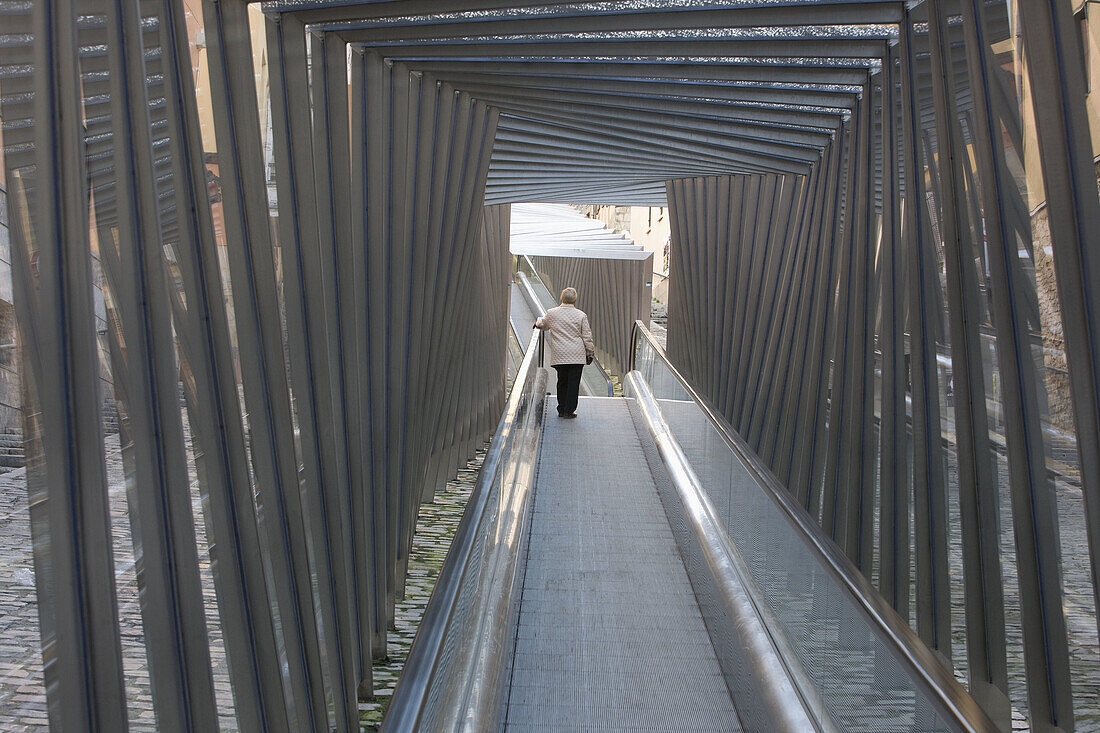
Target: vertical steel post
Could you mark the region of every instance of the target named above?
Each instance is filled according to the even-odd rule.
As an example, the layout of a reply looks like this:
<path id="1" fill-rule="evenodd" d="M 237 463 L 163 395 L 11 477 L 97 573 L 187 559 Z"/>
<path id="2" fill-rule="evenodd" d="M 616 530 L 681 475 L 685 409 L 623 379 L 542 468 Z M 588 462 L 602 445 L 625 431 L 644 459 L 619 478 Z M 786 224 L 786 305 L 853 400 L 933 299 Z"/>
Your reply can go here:
<path id="1" fill-rule="evenodd" d="M 318 205 L 315 181 L 305 27 L 294 15 L 265 15 L 277 194 L 280 203 L 278 221 L 291 383 L 293 388 L 301 454 L 300 478 L 313 577 L 317 587 L 317 610 L 322 624 L 328 685 L 331 690 L 338 730 L 357 729 L 356 676 L 351 657 L 346 651 L 351 637 L 342 549 L 344 532 L 331 404 L 332 376 L 326 351 L 325 290 L 318 236 Z"/>
<path id="2" fill-rule="evenodd" d="M 800 328 L 810 298 L 819 249 L 815 244 L 814 233 L 821 214 L 828 163 L 829 148 L 826 148 L 811 175 L 803 210 L 804 220 L 798 248 L 797 276 L 791 275 L 786 284 L 786 307 L 779 331 L 774 361 L 766 362 L 765 373 L 772 374 L 773 386 L 768 397 L 761 440 L 760 455 L 765 462 L 777 475 L 787 467 L 779 461 L 787 455 L 781 449 L 780 426 L 784 422 L 788 399 L 787 388 L 794 366 L 796 350 L 806 341 L 797 337 L 804 332 Z"/>
<path id="3" fill-rule="evenodd" d="M 919 86 L 912 43 L 913 21 L 907 14 L 901 28 L 899 50 L 902 66 L 902 144 L 905 171 L 904 236 L 909 255 L 909 321 L 911 352 L 910 372 L 912 396 L 914 512 L 916 599 L 916 628 L 924 642 L 950 660 L 951 654 L 949 573 L 948 575 L 946 490 L 943 473 L 944 458 L 941 438 L 935 343 L 933 326 L 938 315 L 931 290 L 937 286 L 928 251 L 931 245 L 923 183 L 919 169 L 921 164 L 916 145 L 920 129 Z"/>
<path id="4" fill-rule="evenodd" d="M 1017 4 L 1027 63 L 1046 198 L 1049 225 L 1066 346 L 1091 565 L 1094 602 L 1100 609 L 1100 258 L 1094 250 L 1100 237 L 1100 209 L 1081 56 L 1071 6 L 1055 0 L 1037 0 Z M 1040 572 L 1042 598 L 1041 619 L 1045 621 L 1061 614 L 1061 600 L 1051 582 L 1057 577 L 1057 555 L 1042 549 L 1041 535 L 1057 520 L 1042 513 L 1029 533 L 1017 532 L 1017 540 L 1033 558 Z M 1042 698 L 1046 691 L 1037 690 L 1038 697 L 1032 703 L 1034 717 L 1064 728 L 1072 718 L 1069 684 L 1062 673 L 1053 670 L 1049 701 Z M 1041 667 L 1051 663 L 1039 647 L 1028 647 L 1029 660 Z M 1060 648 L 1060 642 L 1052 636 L 1047 648 Z"/>
<path id="5" fill-rule="evenodd" d="M 248 412 L 253 466 L 266 517 L 267 545 L 283 633 L 297 725 L 301 730 L 325 730 L 328 725 L 321 662 L 299 482 L 288 389 L 266 187 L 256 183 L 265 180 L 247 4 L 234 0 L 204 0 L 203 8 L 210 66 L 210 79 L 226 233 L 245 400 Z"/>
<path id="6" fill-rule="evenodd" d="M 862 203 L 864 146 L 866 131 L 862 109 L 868 97 L 865 84 L 859 110 L 851 116 L 849 144 L 847 148 L 845 180 L 840 193 L 843 198 L 843 219 L 840 230 L 839 267 L 835 308 L 830 304 L 834 326 L 827 354 L 832 361 L 830 387 L 823 391 L 822 399 L 828 399 L 828 430 L 822 426 L 824 449 L 820 454 L 823 476 L 821 482 L 821 526 L 841 547 L 848 556 L 855 560 L 855 546 L 845 534 L 848 518 L 847 491 L 851 488 L 848 481 L 860 481 L 858 471 L 850 477 L 853 444 L 849 434 L 858 426 L 859 416 L 852 418 L 852 411 L 857 408 L 859 376 L 852 372 L 854 355 L 853 341 L 861 342 L 862 329 L 852 313 L 855 290 L 864 284 L 860 279 L 862 260 L 860 207 Z M 825 374 L 830 371 L 826 363 Z"/>
<path id="7" fill-rule="evenodd" d="M 71 1 L 35 2 L 4 16 L 8 32 L 22 31 L 32 38 L 31 45 L 11 44 L 0 48 L 4 63 L 31 69 L 25 90 L 31 102 L 29 124 L 22 131 L 14 127 L 15 79 L 5 79 L 4 120 L 6 181 L 13 210 L 27 214 L 12 219 L 12 275 L 21 349 L 28 484 L 40 631 L 50 726 L 63 730 L 118 731 L 128 728 L 100 412 L 89 230 L 88 186 L 85 168 L 77 42 L 77 9 Z M 14 146 L 22 138 L 23 150 Z"/>
<path id="8" fill-rule="evenodd" d="M 255 512 L 233 359 L 205 168 L 183 8 L 173 0 L 162 0 L 160 17 L 164 63 L 167 135 L 172 151 L 178 237 L 176 252 L 186 303 L 176 302 L 174 320 L 180 349 L 182 380 L 195 447 L 194 456 L 199 481 L 208 498 L 209 511 L 204 512 L 213 546 L 212 568 L 238 723 L 242 729 L 279 732 L 289 729 L 269 593 L 260 554 L 261 543 Z"/>
<path id="9" fill-rule="evenodd" d="M 972 245 L 965 236 L 970 230 L 958 147 L 961 143 L 957 111 L 950 82 L 954 75 L 945 25 L 937 0 L 927 0 L 931 65 L 932 97 L 935 110 L 941 216 L 939 230 L 944 243 L 948 316 L 951 345 L 955 435 L 964 579 L 966 585 L 968 662 L 972 672 L 979 680 L 989 676 L 990 656 L 1004 637 L 1002 577 L 1000 567 L 998 499 L 988 427 L 980 338 L 978 331 L 981 312 Z"/>
<path id="10" fill-rule="evenodd" d="M 909 619 L 909 489 L 907 475 L 906 379 L 904 326 L 905 274 L 900 227 L 901 197 L 899 187 L 902 172 L 898 157 L 897 92 L 899 81 L 897 47 L 892 47 L 884 63 L 883 84 L 883 209 L 881 301 L 882 307 L 882 396 L 880 442 L 879 590 L 904 619 Z"/>
<path id="11" fill-rule="evenodd" d="M 106 10 L 106 55 L 101 61 L 110 76 L 110 145 L 112 169 L 100 178 L 104 184 L 95 200 L 100 243 L 112 315 L 108 328 L 114 368 L 112 373 L 120 416 L 120 435 L 138 577 L 146 652 L 158 728 L 168 731 L 214 730 L 218 728 L 179 402 L 178 382 L 154 167 L 141 14 L 135 4 L 115 1 L 104 7 L 92 2 L 83 12 Z"/>
<path id="12" fill-rule="evenodd" d="M 814 517 L 819 516 L 814 499 L 820 496 L 813 491 L 814 469 L 825 438 L 821 435 L 824 423 L 828 367 L 826 349 L 830 330 L 834 327 L 832 312 L 832 295 L 836 290 L 836 271 L 838 267 L 838 246 L 833 228 L 839 212 L 841 177 L 846 150 L 851 140 L 850 125 L 844 124 L 831 144 L 831 162 L 825 196 L 824 219 L 818 230 L 818 245 L 822 250 L 813 288 L 813 299 L 808 305 L 807 316 L 810 320 L 806 340 L 804 371 L 799 382 L 798 401 L 790 405 L 792 418 L 783 432 L 790 437 L 785 441 L 789 446 L 787 483 L 798 500 Z M 797 392 L 791 390 L 792 400 Z"/>
<path id="13" fill-rule="evenodd" d="M 345 627 L 343 635 L 349 667 L 345 674 L 357 681 L 359 689 L 373 695 L 369 629 L 364 626 L 371 604 L 368 585 L 361 576 L 367 564 L 362 551 L 364 530 L 353 494 L 359 469 L 351 466 L 362 461 L 357 451 L 353 453 L 352 435 L 359 436 L 357 393 L 353 370 L 349 370 L 348 357 L 355 353 L 355 319 L 341 265 L 350 246 L 349 161 L 347 91 L 347 47 L 335 34 L 310 33 L 312 110 L 314 177 L 318 207 L 318 250 L 321 293 L 312 296 L 323 301 L 326 353 L 323 357 L 331 370 L 329 395 L 319 394 L 318 401 L 324 400 L 331 411 L 332 431 L 328 474 L 326 508 L 341 515 L 329 521 L 340 535 L 333 537 L 334 563 L 343 567 L 337 570 L 338 613 L 343 615 Z"/>

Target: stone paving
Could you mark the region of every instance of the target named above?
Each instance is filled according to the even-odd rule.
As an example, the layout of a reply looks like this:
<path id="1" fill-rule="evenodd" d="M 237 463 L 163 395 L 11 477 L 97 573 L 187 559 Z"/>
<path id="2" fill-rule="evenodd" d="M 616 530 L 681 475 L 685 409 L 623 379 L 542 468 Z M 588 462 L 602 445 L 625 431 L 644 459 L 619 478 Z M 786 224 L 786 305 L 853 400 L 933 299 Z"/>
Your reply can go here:
<path id="1" fill-rule="evenodd" d="M 24 469 L 17 469 L 0 476 L 0 555 L 3 559 L 0 563 L 0 731 L 44 730 L 47 724 L 32 560 Z"/>

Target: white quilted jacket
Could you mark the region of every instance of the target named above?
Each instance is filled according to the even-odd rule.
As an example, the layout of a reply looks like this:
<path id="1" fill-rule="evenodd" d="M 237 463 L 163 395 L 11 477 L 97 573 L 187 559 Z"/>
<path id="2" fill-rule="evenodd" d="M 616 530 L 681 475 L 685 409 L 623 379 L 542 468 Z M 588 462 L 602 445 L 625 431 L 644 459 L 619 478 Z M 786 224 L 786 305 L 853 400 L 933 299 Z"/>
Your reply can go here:
<path id="1" fill-rule="evenodd" d="M 589 322 L 586 314 L 570 304 L 562 304 L 547 311 L 546 315 L 538 319 L 535 324 L 538 328 L 549 331 L 548 338 L 552 365 L 569 364 L 585 364 L 587 353 L 595 353 Z"/>

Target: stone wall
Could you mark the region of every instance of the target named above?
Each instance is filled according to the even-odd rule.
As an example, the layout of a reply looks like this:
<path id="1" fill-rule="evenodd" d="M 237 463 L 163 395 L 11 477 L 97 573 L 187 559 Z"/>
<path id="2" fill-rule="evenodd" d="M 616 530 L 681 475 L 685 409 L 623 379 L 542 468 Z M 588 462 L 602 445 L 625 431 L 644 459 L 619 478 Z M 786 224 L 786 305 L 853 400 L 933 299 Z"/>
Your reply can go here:
<path id="1" fill-rule="evenodd" d="M 1070 433 L 1074 432 L 1074 418 L 1067 366 L 1061 310 L 1053 261 L 1050 251 L 1051 241 L 1047 209 L 1045 205 L 1032 215 L 1031 223 L 1035 268 L 1035 281 L 1040 313 L 1044 373 L 1051 426 Z"/>

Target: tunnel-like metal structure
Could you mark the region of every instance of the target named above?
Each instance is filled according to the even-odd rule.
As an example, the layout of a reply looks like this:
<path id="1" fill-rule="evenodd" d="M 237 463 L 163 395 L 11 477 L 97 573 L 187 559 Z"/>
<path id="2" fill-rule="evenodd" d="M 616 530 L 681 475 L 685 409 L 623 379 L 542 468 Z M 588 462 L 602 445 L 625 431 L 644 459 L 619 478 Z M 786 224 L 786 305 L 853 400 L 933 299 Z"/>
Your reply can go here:
<path id="1" fill-rule="evenodd" d="M 0 112 L 21 360 L 38 606 L 50 721 L 57 730 L 126 730 L 128 721 L 111 533 L 103 415 L 115 406 L 156 724 L 162 730 L 215 730 L 219 723 L 195 532 L 209 545 L 236 720 L 245 731 L 357 729 L 357 696 L 372 691 L 371 660 L 386 655 L 386 632 L 402 589 L 418 507 L 490 436 L 505 408 L 509 203 L 530 201 L 669 206 L 673 229 L 667 354 L 704 401 L 944 663 L 960 670 L 975 701 L 1003 731 L 1022 715 L 1033 731 L 1069 731 L 1100 694 L 1077 660 L 1095 655 L 1100 525 L 1100 217 L 1081 32 L 1088 19 L 1067 0 L 806 1 L 272 0 L 257 14 L 242 0 L 32 0 L 0 2 Z M 549 263 L 543 273 L 558 288 L 574 271 Z M 635 356 L 618 333 L 615 358 L 623 372 Z M 194 481 L 203 501 L 199 527 L 188 491 Z"/>

